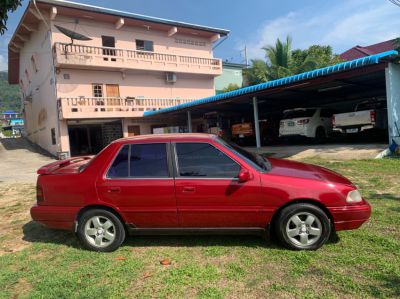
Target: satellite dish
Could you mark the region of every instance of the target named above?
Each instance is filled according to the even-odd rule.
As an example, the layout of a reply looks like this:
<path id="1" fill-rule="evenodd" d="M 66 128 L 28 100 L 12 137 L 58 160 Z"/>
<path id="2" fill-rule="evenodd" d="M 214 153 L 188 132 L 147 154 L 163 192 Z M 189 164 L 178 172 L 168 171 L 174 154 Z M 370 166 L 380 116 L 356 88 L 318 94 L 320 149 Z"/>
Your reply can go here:
<path id="1" fill-rule="evenodd" d="M 77 40 L 88 41 L 93 39 L 86 36 L 71 30 L 60 26 L 58 25 L 54 25 L 59 31 L 70 38 L 71 38 L 71 43 L 72 45 L 74 40 Z"/>
<path id="2" fill-rule="evenodd" d="M 54 25 L 60 32 L 67 36 L 71 39 L 71 43 L 69 44 L 65 44 L 64 47 L 65 56 L 67 59 L 68 55 L 68 46 L 72 46 L 74 41 L 75 40 L 88 41 L 93 39 L 86 36 L 71 30 L 58 25 Z M 76 23 L 77 25 L 78 21 L 76 21 Z"/>

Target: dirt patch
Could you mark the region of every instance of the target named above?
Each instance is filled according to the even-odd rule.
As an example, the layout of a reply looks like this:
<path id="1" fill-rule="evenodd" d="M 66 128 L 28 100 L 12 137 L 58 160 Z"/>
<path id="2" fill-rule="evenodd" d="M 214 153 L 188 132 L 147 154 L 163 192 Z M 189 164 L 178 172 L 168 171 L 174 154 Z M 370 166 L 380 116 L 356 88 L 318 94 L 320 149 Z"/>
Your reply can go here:
<path id="1" fill-rule="evenodd" d="M 30 243 L 23 240 L 23 233 L 22 226 L 26 223 L 30 221 L 30 215 L 29 210 L 35 201 L 35 189 L 33 184 L 4 184 L 0 184 L 0 217 L 2 220 L 0 223 L 0 230 L 2 233 L 0 237 L 1 242 L 0 249 L 0 255 L 7 253 L 19 251 L 27 247 Z"/>

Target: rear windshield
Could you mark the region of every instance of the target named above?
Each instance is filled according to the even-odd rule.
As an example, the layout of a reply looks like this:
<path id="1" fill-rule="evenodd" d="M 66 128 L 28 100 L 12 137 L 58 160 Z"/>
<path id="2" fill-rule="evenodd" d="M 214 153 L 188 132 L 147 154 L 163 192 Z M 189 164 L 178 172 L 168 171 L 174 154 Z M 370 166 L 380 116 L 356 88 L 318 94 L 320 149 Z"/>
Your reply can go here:
<path id="1" fill-rule="evenodd" d="M 312 117 L 316 111 L 316 109 L 307 109 L 305 110 L 295 110 L 284 112 L 283 119 L 288 119 L 306 117 Z"/>

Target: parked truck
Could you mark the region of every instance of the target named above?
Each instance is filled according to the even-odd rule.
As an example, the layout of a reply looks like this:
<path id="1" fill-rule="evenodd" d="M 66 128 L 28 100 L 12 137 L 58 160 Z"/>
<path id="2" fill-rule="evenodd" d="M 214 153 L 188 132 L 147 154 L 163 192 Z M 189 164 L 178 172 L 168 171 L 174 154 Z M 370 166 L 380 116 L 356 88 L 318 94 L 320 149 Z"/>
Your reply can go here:
<path id="1" fill-rule="evenodd" d="M 345 134 L 350 134 L 359 133 L 368 130 L 383 130 L 387 129 L 387 114 L 386 99 L 369 99 L 364 101 L 359 102 L 355 107 L 354 112 L 350 112 L 337 114 L 334 114 L 332 119 L 333 127 L 333 131 Z"/>

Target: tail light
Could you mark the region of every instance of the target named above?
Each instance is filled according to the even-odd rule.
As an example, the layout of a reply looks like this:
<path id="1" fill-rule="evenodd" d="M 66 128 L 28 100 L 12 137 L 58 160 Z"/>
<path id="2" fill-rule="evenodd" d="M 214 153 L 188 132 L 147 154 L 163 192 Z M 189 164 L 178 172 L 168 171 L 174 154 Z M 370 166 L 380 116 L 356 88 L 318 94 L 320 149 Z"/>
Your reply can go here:
<path id="1" fill-rule="evenodd" d="M 332 124 L 334 128 L 336 127 L 336 123 L 335 116 L 332 116 Z"/>
<path id="2" fill-rule="evenodd" d="M 376 122 L 376 111 L 370 111 L 370 114 L 371 122 L 374 123 Z"/>
<path id="3" fill-rule="evenodd" d="M 301 125 L 308 124 L 310 120 L 311 119 L 300 119 L 302 120 L 298 120 L 297 123 L 297 124 Z"/>
<path id="4" fill-rule="evenodd" d="M 40 202 L 44 200 L 44 196 L 42 187 L 41 186 L 37 186 L 36 189 L 36 196 L 37 202 Z"/>

